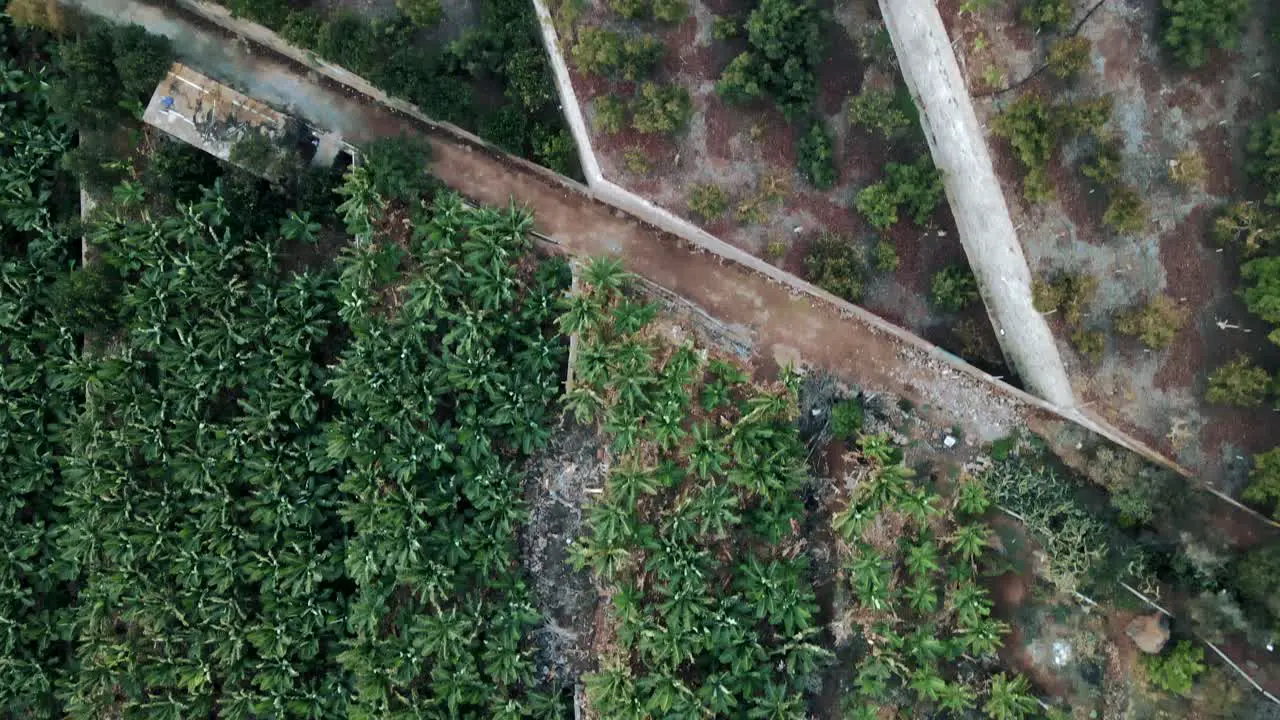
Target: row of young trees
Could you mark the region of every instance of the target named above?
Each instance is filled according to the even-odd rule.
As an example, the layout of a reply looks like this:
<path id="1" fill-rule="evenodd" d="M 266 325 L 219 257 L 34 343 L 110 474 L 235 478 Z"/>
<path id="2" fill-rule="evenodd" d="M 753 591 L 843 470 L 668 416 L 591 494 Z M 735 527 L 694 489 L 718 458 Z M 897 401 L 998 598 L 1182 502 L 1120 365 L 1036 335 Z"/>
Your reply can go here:
<path id="1" fill-rule="evenodd" d="M 587 510 L 586 533 L 573 548 L 577 564 L 591 568 L 611 598 L 610 641 L 600 671 L 587 678 L 592 709 L 609 718 L 739 716 L 767 718 L 804 718 L 821 669 L 835 660 L 817 626 L 818 605 L 805 548 L 806 507 L 799 501 L 806 481 L 805 447 L 797 430 L 799 376 L 786 372 L 777 383 L 753 383 L 736 362 L 709 354 L 690 343 L 672 345 L 652 323 L 657 308 L 627 292 L 625 275 L 614 261 L 596 260 L 585 267 L 561 323 L 579 338 L 575 383 L 566 400 L 580 420 L 597 422 L 612 439 L 615 457 L 601 498 Z M 961 486 L 953 508 L 914 481 L 901 452 L 883 434 L 859 436 L 859 482 L 831 520 L 840 544 L 851 617 L 861 633 L 862 653 L 845 690 L 847 717 L 876 718 L 889 706 L 963 715 L 976 709 L 997 720 L 1029 717 L 1039 708 L 1025 679 L 992 671 L 1007 626 L 991 617 L 992 603 L 977 576 L 992 530 L 979 520 L 991 502 L 976 479 Z M 834 420 L 839 433 L 854 434 L 860 423 L 856 406 L 841 407 Z"/>

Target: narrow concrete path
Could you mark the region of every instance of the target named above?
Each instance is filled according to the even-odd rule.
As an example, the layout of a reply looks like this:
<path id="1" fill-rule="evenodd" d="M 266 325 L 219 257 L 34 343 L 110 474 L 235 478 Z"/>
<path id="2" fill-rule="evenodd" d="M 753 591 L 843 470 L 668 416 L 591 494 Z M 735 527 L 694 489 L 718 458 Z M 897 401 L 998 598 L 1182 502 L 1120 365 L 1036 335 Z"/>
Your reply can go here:
<path id="1" fill-rule="evenodd" d="M 744 339 L 744 349 L 764 363 L 798 363 L 825 370 L 874 392 L 887 391 L 912 402 L 921 418 L 940 428 L 952 428 L 969 441 L 992 441 L 1024 426 L 1041 435 L 1070 462 L 1086 462 L 1079 449 L 1091 446 L 1093 433 L 1139 452 L 1155 462 L 1177 467 L 1149 448 L 1107 426 L 1064 413 L 1052 404 L 1013 388 L 896 326 L 716 240 L 667 232 L 592 190 L 486 145 L 481 140 L 454 127 L 430 121 L 406 103 L 386 97 L 348 73 L 338 74 L 302 50 L 280 51 L 284 43 L 264 28 L 252 25 L 252 40 L 240 31 L 250 23 L 193 12 L 193 0 L 180 0 L 177 8 L 146 5 L 132 0 L 67 0 L 69 4 L 116 22 L 135 22 L 172 39 L 180 59 L 254 97 L 336 132 L 353 144 L 408 133 L 424 136 L 433 146 L 432 173 L 475 202 L 498 205 L 514 202 L 529 207 L 536 214 L 536 228 L 569 254 L 619 256 L 633 273 L 685 300 Z"/>
<path id="2" fill-rule="evenodd" d="M 1048 325 L 1032 303 L 1031 276 L 989 154 L 988 148 L 935 0 L 880 0 L 881 10 L 907 84 L 921 111 L 921 120 L 936 165 L 941 172 L 950 206 L 958 227 L 960 237 L 1003 350 L 1031 392 L 1067 410 L 1077 405 L 1066 370 Z"/>

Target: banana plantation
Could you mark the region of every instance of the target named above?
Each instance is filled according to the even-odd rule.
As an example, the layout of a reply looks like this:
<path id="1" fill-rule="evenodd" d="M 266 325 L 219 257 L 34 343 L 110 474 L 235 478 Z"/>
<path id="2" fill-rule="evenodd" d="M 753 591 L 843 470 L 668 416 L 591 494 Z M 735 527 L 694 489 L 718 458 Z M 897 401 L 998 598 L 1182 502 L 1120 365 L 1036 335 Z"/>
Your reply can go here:
<path id="1" fill-rule="evenodd" d="M 428 176 L 426 151 L 406 138 L 374 149 L 333 183 L 278 185 L 200 156 L 192 162 L 119 116 L 129 157 L 103 160 L 59 101 L 61 57 L 53 39 L 0 21 L 6 50 L 0 81 L 0 523 L 0 716 L 15 718 L 356 718 L 846 719 L 1066 717 L 1009 659 L 1014 629 L 997 607 L 992 578 L 1013 572 L 997 524 L 996 502 L 1017 508 L 1037 529 L 1058 532 L 1064 499 L 1032 492 L 1042 472 L 945 472 L 847 385 L 829 405 L 814 405 L 816 372 L 763 367 L 685 322 L 612 259 L 566 261 L 535 246 L 528 211 L 473 206 Z M 589 660 L 583 672 L 554 672 L 543 637 L 551 623 L 524 548 L 534 496 L 551 494 L 532 474 L 569 422 L 592 438 L 601 481 L 570 507 L 582 528 L 557 541 L 589 594 L 588 632 L 570 638 Z M 95 211 L 81 218 L 76 165 L 110 181 Z M 1061 578 L 1080 576 L 1098 559 L 1076 547 L 1083 570 L 1060 561 Z"/>

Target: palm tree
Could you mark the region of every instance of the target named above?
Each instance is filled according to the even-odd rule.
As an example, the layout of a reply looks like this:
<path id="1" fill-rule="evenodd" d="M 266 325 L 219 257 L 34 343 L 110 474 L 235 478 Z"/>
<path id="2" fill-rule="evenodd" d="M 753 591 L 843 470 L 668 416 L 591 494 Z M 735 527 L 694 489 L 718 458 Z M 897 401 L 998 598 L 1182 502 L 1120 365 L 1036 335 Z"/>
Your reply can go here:
<path id="1" fill-rule="evenodd" d="M 581 276 L 583 281 L 588 287 L 588 291 L 594 294 L 598 293 L 607 298 L 615 297 L 622 289 L 628 276 L 624 270 L 620 259 L 603 256 L 598 256 L 591 259 L 583 270 Z"/>
<path id="2" fill-rule="evenodd" d="M 988 699 L 982 708 L 991 720 L 1022 720 L 1036 711 L 1038 704 L 1029 693 L 1029 684 L 1025 677 L 1019 675 L 1011 678 L 1003 673 L 997 673 L 991 680 Z"/>
<path id="3" fill-rule="evenodd" d="M 658 481 L 650 470 L 636 466 L 633 461 L 614 467 L 609 477 L 608 488 L 611 498 L 616 499 L 627 512 L 634 512 L 637 500 L 642 496 L 654 495 L 659 489 Z"/>
<path id="4" fill-rule="evenodd" d="M 875 467 L 862 491 L 863 496 L 868 506 L 877 509 L 897 506 L 908 493 L 910 486 L 910 480 L 915 474 L 913 470 L 901 464 L 892 464 Z"/>
<path id="5" fill-rule="evenodd" d="M 967 474 L 961 481 L 959 485 L 955 503 L 956 509 L 960 514 L 968 516 L 978 516 L 985 513 L 991 502 L 987 494 L 985 486 L 981 479 Z"/>
<path id="6" fill-rule="evenodd" d="M 858 440 L 861 456 L 875 467 L 884 467 L 891 464 L 896 456 L 898 451 L 887 434 L 882 433 L 878 434 L 864 434 L 859 436 Z"/>
<path id="7" fill-rule="evenodd" d="M 962 682 L 954 681 L 947 684 L 939 693 L 938 704 L 940 708 L 953 714 L 962 717 L 974 708 L 976 700 L 976 693 Z"/>
<path id="8" fill-rule="evenodd" d="M 753 698 L 752 707 L 748 710 L 747 717 L 753 720 L 802 720 L 805 716 L 805 699 L 802 694 L 791 691 L 785 683 L 775 683 L 769 679 L 764 688 L 764 694 Z"/>
<path id="9" fill-rule="evenodd" d="M 1003 644 L 1003 638 L 1010 630 L 1004 622 L 990 618 L 985 618 L 972 625 L 959 627 L 956 638 L 962 646 L 974 655 L 980 657 L 994 657 Z"/>
<path id="10" fill-rule="evenodd" d="M 692 434 L 693 444 L 689 449 L 687 455 L 689 466 L 701 479 L 708 479 L 721 473 L 730 459 L 722 444 L 721 440 L 716 434 L 710 423 L 703 421 L 694 425 Z"/>
<path id="11" fill-rule="evenodd" d="M 941 515 L 940 497 L 922 488 L 904 494 L 900 499 L 901 508 L 917 523 L 922 526 L 926 524 L 930 517 Z"/>
<path id="12" fill-rule="evenodd" d="M 885 560 L 875 549 L 868 545 L 862 545 L 848 567 L 854 589 L 860 601 L 864 606 L 876 611 L 886 610 L 890 604 L 890 583 L 892 575 L 891 569 Z"/>
<path id="13" fill-rule="evenodd" d="M 939 639 L 936 627 L 930 624 L 920 625 L 913 633 L 904 638 L 904 652 L 912 658 L 919 665 L 933 665 L 945 655 L 945 644 Z"/>
<path id="14" fill-rule="evenodd" d="M 925 665 L 916 668 L 910 677 L 909 686 L 922 701 L 936 702 L 945 690 L 946 684 L 933 665 Z"/>
<path id="15" fill-rule="evenodd" d="M 990 527 L 983 523 L 975 523 L 964 525 L 956 529 L 949 540 L 953 551 L 959 554 L 962 559 L 970 563 L 975 562 L 989 546 Z"/>
<path id="16" fill-rule="evenodd" d="M 879 514 L 870 507 L 855 502 L 851 502 L 846 508 L 832 515 L 832 528 L 847 542 L 853 542 L 855 538 L 859 537 L 871 521 Z"/>
<path id="17" fill-rule="evenodd" d="M 981 620 L 989 615 L 992 607 L 986 590 L 971 580 L 967 580 L 958 584 L 952 593 L 950 600 L 957 619 L 957 624 L 964 627 L 971 627 L 977 625 Z"/>
<path id="18" fill-rule="evenodd" d="M 312 221 L 310 211 L 304 211 L 300 212 L 290 211 L 287 217 L 281 221 L 281 233 L 283 237 L 289 240 L 305 242 L 310 244 L 316 242 L 317 233 L 322 229 L 320 223 Z"/>
<path id="19" fill-rule="evenodd" d="M 908 544 L 904 563 L 909 573 L 916 579 L 926 579 L 930 574 L 941 571 L 937 546 L 926 534 L 916 540 L 917 542 Z"/>
<path id="20" fill-rule="evenodd" d="M 903 596 L 914 611 L 924 614 L 933 613 L 938 607 L 938 595 L 932 584 L 926 578 L 919 578 L 903 590 Z"/>

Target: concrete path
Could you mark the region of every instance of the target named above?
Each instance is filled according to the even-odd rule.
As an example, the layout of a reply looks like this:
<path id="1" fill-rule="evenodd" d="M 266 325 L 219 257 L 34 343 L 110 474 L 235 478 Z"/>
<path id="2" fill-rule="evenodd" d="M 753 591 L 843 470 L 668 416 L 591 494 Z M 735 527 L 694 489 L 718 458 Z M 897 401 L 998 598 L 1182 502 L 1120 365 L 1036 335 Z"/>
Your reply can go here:
<path id="1" fill-rule="evenodd" d="M 1073 409 L 1077 403 L 1053 336 L 1043 316 L 1033 307 L 1030 272 L 1017 236 L 979 124 L 942 19 L 933 0 L 880 0 L 881 10 L 907 84 L 921 111 L 921 121 L 936 165 L 941 172 L 948 199 L 966 253 L 1003 350 L 1031 392 L 1063 408 Z"/>

